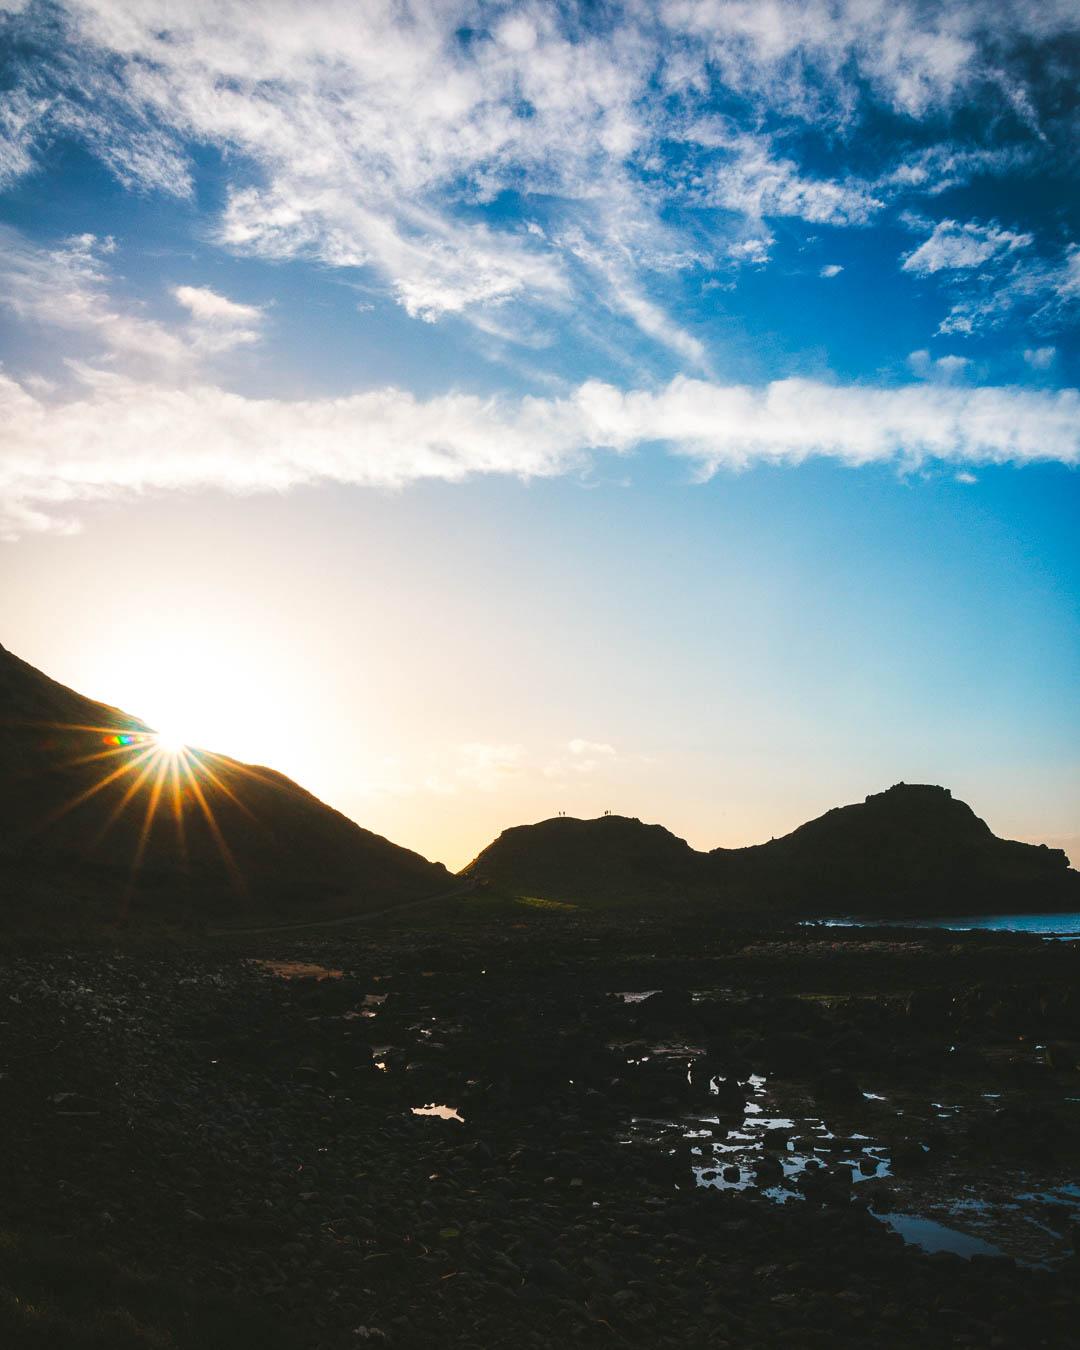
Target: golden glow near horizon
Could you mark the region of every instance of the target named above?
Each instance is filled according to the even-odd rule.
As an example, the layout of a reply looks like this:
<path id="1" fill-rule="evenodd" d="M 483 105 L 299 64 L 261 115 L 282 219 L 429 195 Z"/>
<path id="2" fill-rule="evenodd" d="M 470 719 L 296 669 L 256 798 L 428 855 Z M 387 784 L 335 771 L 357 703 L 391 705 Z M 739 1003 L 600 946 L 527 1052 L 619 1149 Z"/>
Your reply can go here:
<path id="1" fill-rule="evenodd" d="M 651 699 L 645 671 L 619 663 L 620 649 L 589 649 L 602 671 L 587 679 L 558 646 L 528 646 L 529 628 L 516 609 L 495 615 L 435 604 L 426 585 L 417 591 L 354 588 L 345 598 L 318 588 L 315 574 L 270 552 L 236 574 L 231 589 L 204 577 L 153 575 L 135 601 L 144 619 L 125 628 L 132 588 L 121 586 L 123 555 L 97 567 L 94 596 L 104 595 L 110 641 L 101 640 L 99 624 L 71 634 L 54 622 L 4 634 L 5 645 L 61 683 L 129 713 L 160 733 L 152 747 L 182 770 L 195 764 L 201 749 L 281 773 L 363 827 L 457 871 L 508 827 L 565 813 L 590 818 L 607 810 L 663 825 L 698 849 L 759 843 L 898 780 L 944 783 L 1002 835 L 1074 849 L 1065 806 L 1055 816 L 1026 801 L 1020 777 L 1007 777 L 1004 789 L 964 762 L 963 745 L 917 740 L 903 747 L 826 740 L 800 703 L 776 701 L 772 687 L 748 686 L 720 701 L 690 689 L 685 706 L 670 708 Z M 54 595 L 61 613 L 77 619 L 85 594 L 65 573 Z M 159 816 L 175 790 L 171 769 L 165 777 Z M 200 604 L 192 604 L 185 587 L 199 583 Z"/>

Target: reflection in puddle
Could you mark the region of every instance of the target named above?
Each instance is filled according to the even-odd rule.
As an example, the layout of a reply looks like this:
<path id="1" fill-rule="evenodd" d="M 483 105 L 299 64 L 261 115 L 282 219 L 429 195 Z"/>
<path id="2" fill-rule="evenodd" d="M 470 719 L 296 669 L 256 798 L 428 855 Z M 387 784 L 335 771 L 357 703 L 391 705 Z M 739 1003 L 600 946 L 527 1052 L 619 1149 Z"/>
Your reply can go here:
<path id="1" fill-rule="evenodd" d="M 436 1117 L 448 1121 L 452 1120 L 464 1124 L 464 1119 L 455 1108 L 440 1104 L 430 1104 L 411 1108 L 412 1115 L 430 1117 Z"/>
<path id="2" fill-rule="evenodd" d="M 741 1124 L 733 1127 L 719 1116 L 699 1116 L 681 1123 L 634 1118 L 631 1133 L 673 1141 L 674 1133 L 689 1146 L 691 1168 L 697 1185 L 724 1191 L 758 1190 L 777 1204 L 805 1197 L 795 1186 L 839 1181 L 845 1186 L 893 1176 L 888 1150 L 865 1134 L 838 1135 L 819 1117 L 773 1114 L 777 1107 L 767 1091 L 765 1076 L 755 1074 L 746 1079 L 746 1101 Z"/>
<path id="3" fill-rule="evenodd" d="M 929 1173 L 913 1160 L 929 1156 L 929 1145 L 915 1137 L 906 1138 L 898 1176 L 894 1171 L 893 1143 L 869 1133 L 875 1126 L 838 1108 L 832 1121 L 801 1113 L 813 1099 L 770 1091 L 763 1076 L 755 1075 L 744 1083 L 747 1099 L 740 1122 L 733 1126 L 730 1117 L 692 1113 L 680 1120 L 633 1117 L 626 1143 L 649 1141 L 673 1158 L 684 1155 L 696 1185 L 722 1191 L 754 1192 L 773 1202 L 843 1203 L 850 1197 L 869 1196 L 871 1212 L 909 1242 L 928 1252 L 953 1252 L 961 1256 L 1003 1256 L 1027 1266 L 1053 1268 L 1069 1253 L 1071 1225 L 1080 1225 L 1080 1185 L 1035 1183 L 1022 1172 L 998 1172 L 982 1179 L 958 1175 L 948 1165 L 949 1149 L 935 1150 L 938 1166 Z M 881 1110 L 882 1095 L 865 1091 L 862 1105 L 887 1132 L 898 1115 L 956 1122 L 970 1116 L 972 1108 L 949 1102 L 904 1102 L 905 1111 Z M 985 1094 L 991 1104 L 1001 1094 Z M 954 1219 L 964 1231 L 951 1227 Z"/>
<path id="4" fill-rule="evenodd" d="M 908 1243 L 916 1246 L 928 1253 L 948 1252 L 969 1259 L 974 1256 L 1004 1256 L 1003 1252 L 997 1247 L 976 1236 L 948 1227 L 933 1220 L 912 1214 L 898 1213 L 875 1214 L 874 1217 L 887 1224 Z"/>

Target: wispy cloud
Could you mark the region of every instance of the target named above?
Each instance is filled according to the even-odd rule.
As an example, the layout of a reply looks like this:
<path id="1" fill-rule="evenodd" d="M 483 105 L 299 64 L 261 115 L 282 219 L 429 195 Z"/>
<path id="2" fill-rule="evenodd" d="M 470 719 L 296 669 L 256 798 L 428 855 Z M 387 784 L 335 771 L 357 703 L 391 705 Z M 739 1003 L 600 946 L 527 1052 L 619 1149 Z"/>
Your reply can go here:
<path id="1" fill-rule="evenodd" d="M 982 330 L 996 328 L 1018 312 L 1034 329 L 1051 330 L 1067 322 L 1080 300 L 1080 246 L 1072 244 L 1056 259 L 1020 259 L 1004 270 L 991 267 L 974 275 L 960 290 L 961 295 L 939 325 L 938 334 L 967 336 Z"/>
<path id="2" fill-rule="evenodd" d="M 459 761 L 455 774 L 457 780 L 468 787 L 483 792 L 493 792 L 504 786 L 509 778 L 522 772 L 525 750 L 523 746 L 516 744 L 466 743 L 459 747 L 458 753 Z"/>
<path id="3" fill-rule="evenodd" d="M 542 771 L 546 779 L 565 780 L 574 776 L 582 778 L 592 776 L 599 770 L 613 767 L 621 758 L 613 745 L 581 738 L 573 738 L 565 745 L 565 750 L 545 765 Z"/>
<path id="4" fill-rule="evenodd" d="M 25 324 L 75 334 L 98 360 L 104 355 L 128 374 L 169 371 L 174 378 L 192 370 L 199 359 L 259 340 L 264 315 L 259 307 L 234 302 L 209 288 L 185 285 L 172 288 L 173 297 L 189 316 L 186 323 L 171 325 L 149 316 L 142 303 L 116 298 L 110 263 L 115 250 L 114 240 L 87 233 L 66 239 L 52 249 L 36 246 L 12 229 L 0 225 L 0 305 Z"/>
<path id="5" fill-rule="evenodd" d="M 0 105 L 0 189 L 29 172 L 34 164 L 32 151 L 49 109 L 48 99 L 34 97 L 27 89 L 17 88 L 6 93 Z"/>
<path id="6" fill-rule="evenodd" d="M 14 83 L 0 115 L 0 180 L 33 171 L 40 147 L 59 135 L 80 137 L 123 184 L 183 197 L 194 194 L 194 145 L 217 148 L 230 164 L 225 201 L 213 233 L 224 247 L 266 258 L 310 257 L 335 267 L 366 268 L 419 321 L 463 314 L 490 334 L 495 310 L 525 303 L 561 319 L 571 301 L 608 305 L 686 366 L 708 370 L 701 343 L 668 309 L 654 284 L 657 253 L 666 249 L 668 269 L 767 262 L 773 242 L 769 219 L 858 228 L 878 218 L 898 194 L 932 194 L 975 174 L 1000 171 L 1025 152 L 1010 144 L 957 145 L 943 119 L 958 106 L 1010 107 L 1037 147 L 1056 134 L 1025 74 L 1024 56 L 1075 26 L 1075 9 L 1063 0 L 1033 6 L 862 0 L 688 0 L 605 6 L 587 19 L 573 7 L 525 5 L 517 10 L 466 0 L 419 6 L 282 0 L 270 9 L 206 0 L 67 0 L 10 16 Z M 856 168 L 852 132 L 867 114 L 884 110 L 913 124 L 938 118 L 944 139 L 888 162 Z M 1024 245 L 945 220 L 904 265 L 913 274 L 965 267 Z M 534 232 L 492 206 L 509 198 L 536 201 L 556 228 Z M 808 167 L 803 141 L 825 129 L 842 165 L 832 174 Z M 1042 63 L 1046 100 L 1069 84 L 1068 62 Z M 573 246 L 575 225 L 605 266 L 581 268 Z M 672 205 L 700 213 L 707 225 L 672 227 Z M 501 341 L 511 341 L 519 324 L 502 322 Z"/>
<path id="7" fill-rule="evenodd" d="M 109 296 L 107 259 L 114 247 L 111 239 L 99 239 L 90 233 L 75 236 L 50 249 L 35 247 L 15 231 L 0 225 L 0 305 L 25 323 L 62 329 L 87 338 L 96 351 L 124 358 L 126 365 L 138 367 L 147 363 L 175 366 L 188 362 L 191 354 L 187 344 L 164 325 L 138 312 L 137 307 L 119 305 Z"/>
<path id="8" fill-rule="evenodd" d="M 903 270 L 920 275 L 928 275 L 945 269 L 958 270 L 977 268 L 989 261 L 1029 247 L 1033 242 L 1033 235 L 1005 230 L 995 224 L 983 225 L 974 221 L 962 224 L 948 219 L 937 223 L 929 237 L 903 259 Z"/>
<path id="9" fill-rule="evenodd" d="M 1080 463 L 1080 394 L 1075 390 L 1052 391 L 928 382 L 892 388 L 786 379 L 759 387 L 677 378 L 660 390 L 625 390 L 590 380 L 566 398 L 488 399 L 453 393 L 424 401 L 393 387 L 341 398 L 300 401 L 249 398 L 209 385 L 169 386 L 76 366 L 82 385 L 76 396 L 64 400 L 0 374 L 0 412 L 5 430 L 5 452 L 0 464 L 2 533 L 10 539 L 30 530 L 76 528 L 80 503 L 197 488 L 239 493 L 282 491 L 305 484 L 334 483 L 396 488 L 423 479 L 457 482 L 484 473 L 546 478 L 579 468 L 598 452 L 625 454 L 655 442 L 692 464 L 698 477 L 761 463 L 796 464 L 817 455 L 853 466 L 893 461 L 905 467 L 936 459 L 956 465 L 1045 461 Z"/>

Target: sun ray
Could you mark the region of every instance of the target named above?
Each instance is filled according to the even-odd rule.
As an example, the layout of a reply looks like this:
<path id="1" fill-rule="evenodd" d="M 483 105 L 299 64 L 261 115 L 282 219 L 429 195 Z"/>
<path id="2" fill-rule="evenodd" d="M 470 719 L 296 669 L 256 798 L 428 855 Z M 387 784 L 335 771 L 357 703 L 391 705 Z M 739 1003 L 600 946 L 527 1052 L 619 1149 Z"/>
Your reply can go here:
<path id="1" fill-rule="evenodd" d="M 52 825 L 126 774 L 131 772 L 153 752 L 153 746 L 135 750 L 130 761 L 124 764 L 70 800 L 54 810 L 42 823 L 42 828 Z"/>
<path id="2" fill-rule="evenodd" d="M 168 768 L 167 760 L 163 757 L 159 757 L 156 776 L 152 785 L 132 867 L 133 871 L 137 871 L 145 852 L 162 793 Z"/>
<path id="3" fill-rule="evenodd" d="M 137 876 L 141 867 L 157 812 L 169 766 L 167 757 L 159 754 L 156 758 L 157 771 L 150 793 L 135 853 L 132 860 L 121 906 L 121 918 L 126 919 Z M 147 771 L 153 766 L 153 760 Z"/>
<path id="4" fill-rule="evenodd" d="M 203 758 L 199 756 L 198 752 L 190 752 L 190 758 L 194 760 L 205 777 L 212 783 L 255 823 L 258 823 L 257 818 L 251 810 L 219 776 L 211 770 Z"/>
<path id="5" fill-rule="evenodd" d="M 186 751 L 181 751 L 179 757 L 182 761 L 187 780 L 211 832 L 228 870 L 238 888 L 244 889 L 244 879 L 199 783 L 191 768 Z"/>
<path id="6" fill-rule="evenodd" d="M 124 745 L 113 746 L 108 749 L 82 755 L 72 759 L 63 761 L 61 767 L 66 768 L 80 767 L 84 765 L 97 762 L 125 754 L 130 754 L 138 747 L 127 744 Z"/>
<path id="7" fill-rule="evenodd" d="M 100 734 L 104 736 L 130 737 L 142 741 L 152 734 L 148 728 L 142 726 L 128 727 L 114 725 L 98 725 L 56 722 L 30 719 L 3 719 L 2 724 L 14 728 L 27 728 L 45 730 Z"/>
<path id="8" fill-rule="evenodd" d="M 137 777 L 127 788 L 123 796 L 113 809 L 106 821 L 93 841 L 93 848 L 101 843 L 107 834 L 124 813 L 128 805 L 138 792 L 152 771 L 158 758 L 156 752 L 151 751 L 145 758 L 145 766 Z"/>
<path id="9" fill-rule="evenodd" d="M 181 858 L 181 864 L 186 867 L 188 861 L 187 848 L 179 756 L 173 756 L 169 759 L 172 793 L 172 806 L 173 816 L 176 828 L 177 843 Z"/>

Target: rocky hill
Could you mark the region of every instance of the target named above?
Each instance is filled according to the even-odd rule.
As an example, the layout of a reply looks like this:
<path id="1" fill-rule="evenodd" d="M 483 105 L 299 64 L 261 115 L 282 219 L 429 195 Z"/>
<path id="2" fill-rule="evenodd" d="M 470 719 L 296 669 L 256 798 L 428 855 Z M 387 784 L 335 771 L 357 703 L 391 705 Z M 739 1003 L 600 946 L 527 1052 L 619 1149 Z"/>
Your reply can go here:
<path id="1" fill-rule="evenodd" d="M 610 815 L 590 820 L 562 816 L 508 829 L 465 868 L 463 874 L 519 893 L 559 899 L 619 901 L 629 899 L 674 900 L 712 886 L 703 866 L 706 856 L 695 851 L 689 844 L 659 825 L 647 825 L 634 818 Z"/>
<path id="2" fill-rule="evenodd" d="M 446 869 L 359 826 L 281 774 L 197 749 L 171 755 L 157 746 L 150 728 L 124 711 L 81 697 L 0 647 L 0 925 L 44 927 L 82 919 L 90 924 L 124 917 L 215 924 L 330 917 L 437 894 L 454 884 Z"/>
<path id="3" fill-rule="evenodd" d="M 1001 839 L 966 805 L 939 786 L 899 784 L 856 805 L 836 808 L 785 836 L 757 846 L 700 853 L 664 829 L 619 816 L 585 820 L 559 818 L 505 831 L 466 868 L 464 873 L 506 891 L 572 900 L 594 897 L 666 903 L 674 899 L 711 900 L 739 910 L 768 910 L 805 915 L 863 914 L 890 917 L 1016 909 L 1047 910 L 1080 907 L 1080 877 L 1061 850 Z"/>
<path id="4" fill-rule="evenodd" d="M 941 786 L 899 784 L 858 804 L 836 808 L 768 844 L 737 850 L 716 849 L 709 856 L 719 881 L 736 890 L 745 890 L 760 901 L 807 913 L 856 913 L 889 917 L 1018 909 L 1043 910 L 1080 906 L 1080 874 L 1070 869 L 1064 851 L 998 838 L 970 807 Z"/>

